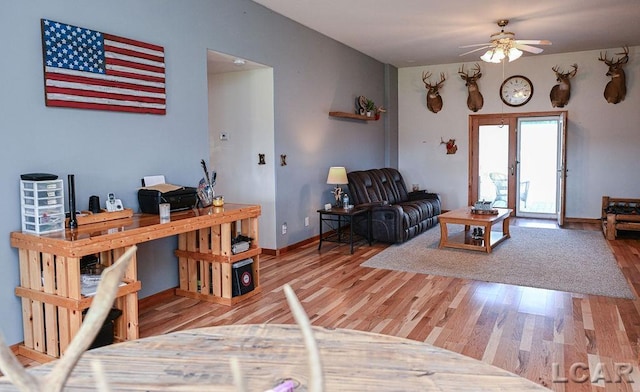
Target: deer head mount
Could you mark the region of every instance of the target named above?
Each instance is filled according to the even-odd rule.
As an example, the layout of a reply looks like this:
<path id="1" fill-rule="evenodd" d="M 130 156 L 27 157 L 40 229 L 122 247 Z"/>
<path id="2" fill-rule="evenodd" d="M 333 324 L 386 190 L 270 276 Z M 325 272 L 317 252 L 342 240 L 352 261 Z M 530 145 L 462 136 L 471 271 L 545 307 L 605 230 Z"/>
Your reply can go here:
<path id="1" fill-rule="evenodd" d="M 468 72 L 464 72 L 464 63 L 458 72 L 463 80 L 465 81 L 465 85 L 468 89 L 467 107 L 472 111 L 476 112 L 483 107 L 483 97 L 479 90 L 477 83 L 477 80 L 481 78 L 482 74 L 480 69 L 480 65 L 476 63 L 473 69 L 473 75 L 469 76 Z"/>
<path id="2" fill-rule="evenodd" d="M 557 65 L 551 69 L 555 72 L 557 83 L 550 91 L 550 98 L 552 107 L 556 107 L 563 108 L 568 102 L 570 98 L 570 92 L 571 88 L 570 79 L 576 75 L 578 67 L 576 63 L 571 66 L 574 70 L 564 73 L 562 72 Z"/>
<path id="3" fill-rule="evenodd" d="M 625 73 L 622 66 L 627 63 L 629 58 L 628 55 L 629 51 L 628 46 L 625 46 L 622 53 L 616 53 L 620 57 L 614 61 L 613 57 L 610 59 L 607 58 L 607 53 L 601 54 L 598 60 L 602 61 L 609 67 L 606 75 L 611 77 L 611 79 L 607 84 L 604 91 L 604 96 L 607 102 L 616 104 L 625 99 L 626 93 L 626 80 Z"/>
<path id="4" fill-rule="evenodd" d="M 446 79 L 444 73 L 440 73 L 440 81 L 435 84 L 431 84 L 430 78 L 431 76 L 431 72 L 422 72 L 422 79 L 424 83 L 427 90 L 426 101 L 427 107 L 431 112 L 435 113 L 439 112 L 442 108 L 443 102 L 442 98 L 439 93 L 439 90 Z"/>

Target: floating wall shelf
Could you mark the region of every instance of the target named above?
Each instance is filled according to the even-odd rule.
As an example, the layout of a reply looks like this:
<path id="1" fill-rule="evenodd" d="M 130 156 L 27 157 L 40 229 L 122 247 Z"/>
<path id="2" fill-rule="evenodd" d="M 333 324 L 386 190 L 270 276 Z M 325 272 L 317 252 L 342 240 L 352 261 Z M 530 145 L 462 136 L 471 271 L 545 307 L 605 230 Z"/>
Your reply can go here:
<path id="1" fill-rule="evenodd" d="M 351 119 L 363 121 L 376 121 L 376 118 L 373 116 L 369 117 L 364 115 L 360 115 L 352 113 L 335 111 L 331 111 L 333 112 L 329 112 L 329 116 L 334 117 Z"/>

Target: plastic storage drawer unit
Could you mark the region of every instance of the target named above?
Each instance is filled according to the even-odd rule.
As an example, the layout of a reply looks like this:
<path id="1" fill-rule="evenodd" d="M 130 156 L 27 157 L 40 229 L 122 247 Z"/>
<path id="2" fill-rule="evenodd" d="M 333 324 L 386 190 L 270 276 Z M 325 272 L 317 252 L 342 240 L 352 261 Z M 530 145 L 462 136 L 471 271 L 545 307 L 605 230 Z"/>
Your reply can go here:
<path id="1" fill-rule="evenodd" d="M 63 187 L 63 180 L 59 180 L 39 181 L 21 180 L 20 184 L 22 221 L 22 231 L 37 234 L 43 234 L 65 230 L 64 192 Z"/>

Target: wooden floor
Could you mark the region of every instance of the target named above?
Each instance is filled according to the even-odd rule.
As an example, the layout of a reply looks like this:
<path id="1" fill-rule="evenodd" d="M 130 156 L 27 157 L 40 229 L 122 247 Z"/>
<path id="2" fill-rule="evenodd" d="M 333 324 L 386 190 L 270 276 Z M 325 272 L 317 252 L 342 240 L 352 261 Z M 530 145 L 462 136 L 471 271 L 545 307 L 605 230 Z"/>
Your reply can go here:
<path id="1" fill-rule="evenodd" d="M 468 280 L 360 267 L 361 263 L 385 248 L 386 244 L 360 245 L 351 256 L 347 245 L 325 244 L 319 253 L 316 242 L 278 256 L 261 256 L 262 293 L 233 308 L 175 296 L 142 301 L 140 309 L 140 336 L 145 337 L 189 328 L 240 323 L 294 323 L 281 288 L 286 282 L 291 285 L 302 302 L 313 325 L 361 330 L 393 335 L 430 343 L 481 360 L 525 377 L 556 391 L 579 391 L 640 390 L 640 371 L 638 367 L 638 344 L 640 336 L 640 300 L 627 300 Z M 636 292 L 640 289 L 640 239 L 629 238 L 609 242 L 619 264 Z M 547 221 L 514 219 L 513 225 L 558 228 Z M 567 229 L 601 230 L 598 225 L 572 224 Z M 631 377 L 636 383 L 626 382 Z"/>

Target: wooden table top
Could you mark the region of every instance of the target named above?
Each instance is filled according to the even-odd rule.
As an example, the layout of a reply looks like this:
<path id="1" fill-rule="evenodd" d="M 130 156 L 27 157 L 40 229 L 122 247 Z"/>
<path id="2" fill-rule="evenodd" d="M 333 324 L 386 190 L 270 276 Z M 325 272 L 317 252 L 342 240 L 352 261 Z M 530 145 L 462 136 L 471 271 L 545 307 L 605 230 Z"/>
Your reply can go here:
<path id="1" fill-rule="evenodd" d="M 197 208 L 181 211 L 171 212 L 170 221 L 166 222 L 161 221 L 159 215 L 149 214 L 135 214 L 131 217 L 83 225 L 73 230 L 68 228 L 60 232 L 38 235 L 16 231 L 11 233 L 11 245 L 16 248 L 38 250 L 48 249 L 52 253 L 63 256 L 78 257 L 108 249 L 120 248 L 199 229 L 213 226 L 222 222 L 229 222 L 250 216 L 257 217 L 261 214 L 261 207 L 257 205 L 225 203 L 223 207 L 215 207 Z"/>
<path id="2" fill-rule="evenodd" d="M 500 208 L 495 208 L 498 210 L 498 214 L 475 214 L 471 212 L 472 207 L 465 207 L 449 211 L 440 215 L 439 216 L 440 221 L 443 217 L 446 220 L 464 220 L 486 222 L 491 222 L 496 221 L 502 219 L 510 214 L 514 210 L 510 209 Z"/>
<path id="3" fill-rule="evenodd" d="M 97 360 L 101 362 L 112 389 L 120 391 L 196 390 L 235 391 L 230 366 L 230 359 L 234 357 L 238 359 L 250 391 L 266 391 L 285 378 L 300 384 L 296 391 L 307 391 L 309 370 L 302 334 L 296 325 L 231 325 L 188 330 L 115 344 L 86 352 L 81 358 L 67 383 L 65 390 L 76 391 L 95 390 L 90 361 Z M 546 391 L 543 387 L 526 379 L 478 360 L 421 342 L 386 335 L 350 330 L 313 327 L 320 351 L 325 377 L 325 391 L 424 391 L 428 390 L 483 391 L 491 390 Z M 46 375 L 55 362 L 28 369 L 34 375 Z M 6 378 L 0 378 L 0 391 L 15 390 Z"/>

